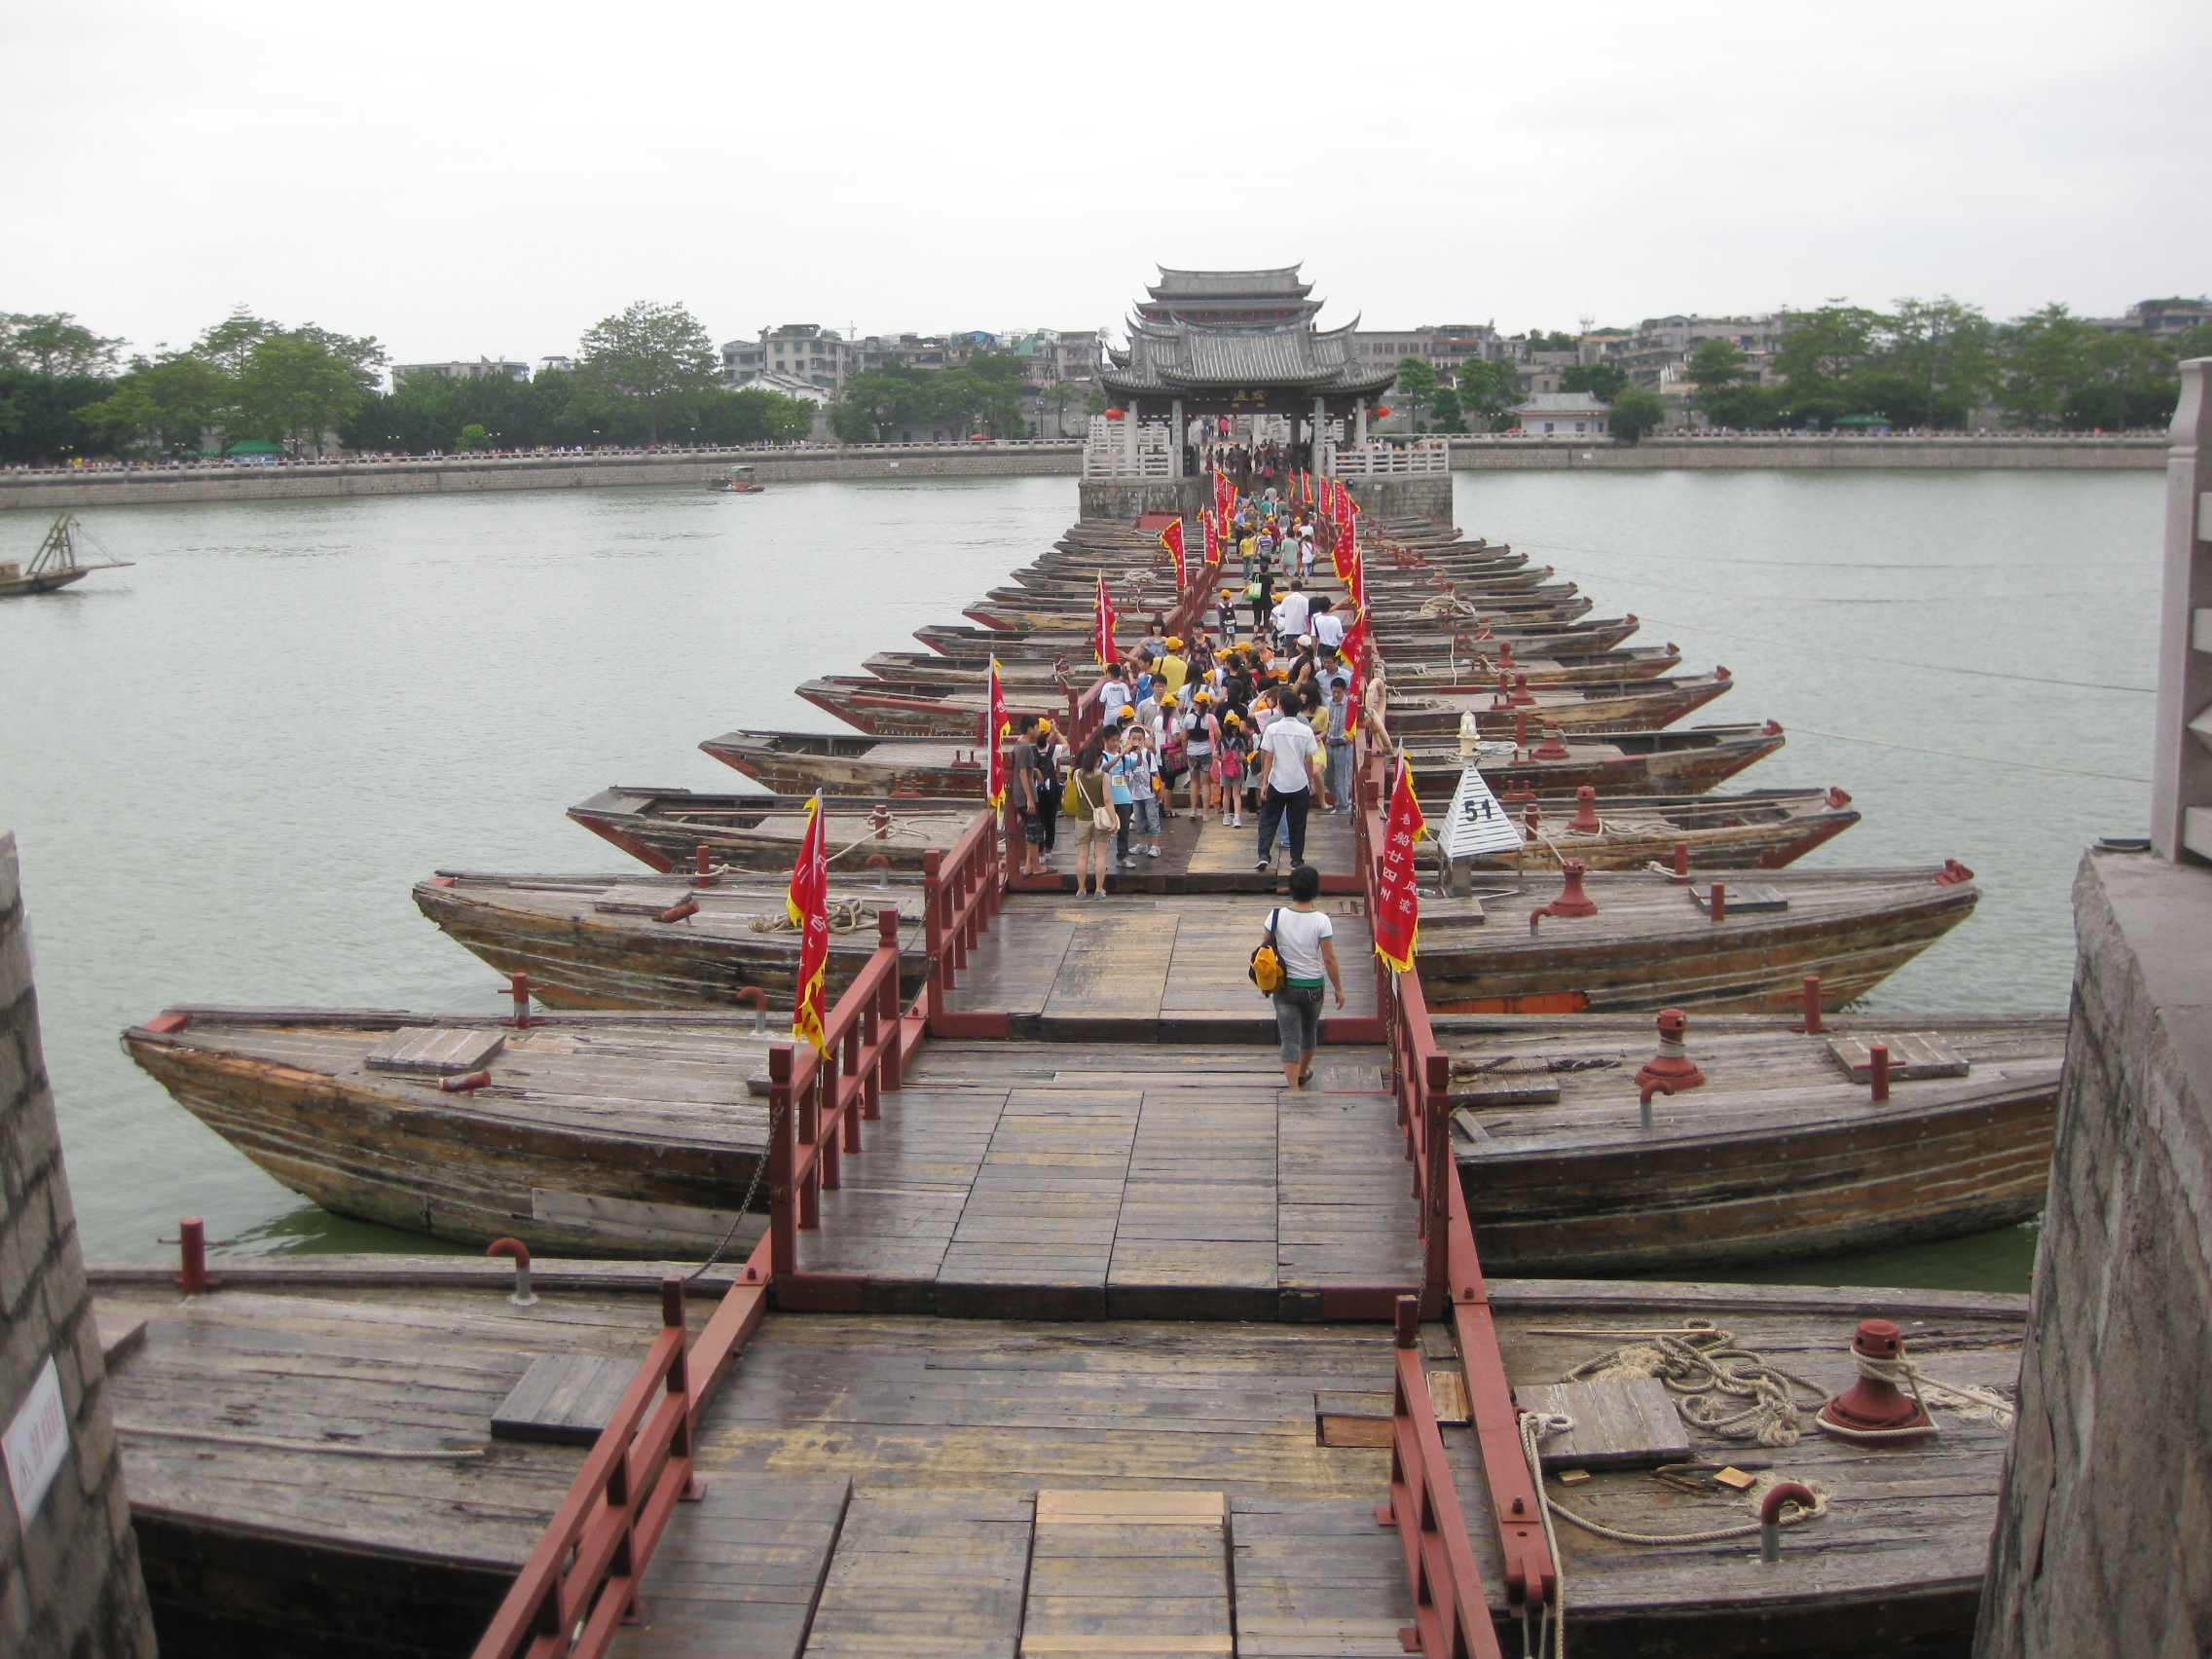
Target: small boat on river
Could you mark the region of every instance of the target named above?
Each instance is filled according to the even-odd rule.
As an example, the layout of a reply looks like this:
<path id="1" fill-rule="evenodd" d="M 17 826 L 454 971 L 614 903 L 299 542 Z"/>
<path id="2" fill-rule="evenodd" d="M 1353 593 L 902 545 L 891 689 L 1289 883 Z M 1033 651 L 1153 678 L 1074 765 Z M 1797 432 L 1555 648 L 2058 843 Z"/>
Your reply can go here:
<path id="1" fill-rule="evenodd" d="M 1461 862 L 1481 870 L 1525 868 L 1549 874 L 1568 858 L 1580 859 L 1590 869 L 1639 869 L 1671 866 L 1678 846 L 1692 868 L 1784 868 L 1861 821 L 1845 791 L 1824 791 L 1768 790 L 1726 795 L 1614 796 L 1599 804 L 1594 793 L 1582 798 L 1539 797 L 1516 804 L 1509 812 L 1525 835 L 1523 852 L 1477 855 Z M 1431 825 L 1443 825 L 1452 799 L 1439 789 L 1421 802 Z M 1424 840 L 1419 850 L 1433 862 L 1434 845 Z"/>
<path id="2" fill-rule="evenodd" d="M 1651 1019 L 1590 1015 L 1437 1016 L 1435 1034 L 1451 1058 L 1457 1159 L 1485 1269 L 1500 1272 L 1591 1276 L 1696 1270 L 1800 1256 L 1869 1251 L 1973 1234 L 2032 1219 L 2044 1204 L 2066 1027 L 2064 1015 L 1843 1015 L 1813 1035 L 1769 1017 L 1697 1014 L 1682 1043 L 1704 1081 L 1672 1096 L 1655 1095 L 1645 1126 L 1638 1076 L 1659 1041 Z M 1872 1098 L 1867 1052 L 1881 1043 L 1890 1056 L 1888 1099 Z"/>
<path id="3" fill-rule="evenodd" d="M 71 584 L 99 569 L 129 568 L 133 562 L 104 557 L 87 564 L 81 556 L 78 541 L 89 536 L 73 513 L 64 512 L 55 519 L 27 567 L 17 561 L 0 561 L 0 598 L 53 591 Z"/>
<path id="4" fill-rule="evenodd" d="M 690 875 L 493 874 L 445 869 L 414 886 L 415 903 L 426 919 L 503 975 L 528 974 L 532 991 L 551 1007 L 566 1009 L 733 1009 L 747 1003 L 788 1012 L 793 1002 L 800 941 L 786 909 L 787 877 L 740 872 L 717 876 L 706 886 Z M 865 966 L 878 942 L 880 911 L 895 907 L 902 916 L 903 992 L 910 998 L 923 982 L 922 890 L 909 872 L 895 881 L 886 870 L 875 880 L 838 877 L 829 891 L 830 944 L 824 981 L 832 1004 Z"/>
<path id="5" fill-rule="evenodd" d="M 709 488 L 719 493 L 748 495 L 762 493 L 765 488 L 757 479 L 756 466 L 752 464 L 736 464 L 729 467 L 710 483 Z"/>
<path id="6" fill-rule="evenodd" d="M 1804 977 L 1820 975 L 1825 1008 L 1837 1009 L 1869 990 L 1970 915 L 1979 896 L 1971 872 L 1954 861 L 1936 868 L 1713 872 L 1680 884 L 1658 872 L 1570 872 L 1524 893 L 1493 887 L 1471 899 L 1423 899 L 1418 963 L 1431 1011 L 1473 1013 L 1560 1013 L 1683 1009 L 1778 1013 L 1797 1008 Z M 1716 883 L 1725 894 L 1715 920 L 1711 896 Z M 1589 913 L 1573 914 L 1578 899 L 1595 905 Z"/>
<path id="7" fill-rule="evenodd" d="M 688 790 L 615 787 L 569 809 L 569 817 L 662 873 L 694 868 L 699 847 L 709 848 L 710 863 L 755 871 L 790 871 L 806 827 L 806 797 L 696 793 Z M 977 811 L 978 801 L 919 798 L 884 799 L 865 808 L 847 796 L 824 803 L 824 827 L 831 874 L 865 875 L 871 866 L 918 872 L 928 851 L 948 847 Z"/>

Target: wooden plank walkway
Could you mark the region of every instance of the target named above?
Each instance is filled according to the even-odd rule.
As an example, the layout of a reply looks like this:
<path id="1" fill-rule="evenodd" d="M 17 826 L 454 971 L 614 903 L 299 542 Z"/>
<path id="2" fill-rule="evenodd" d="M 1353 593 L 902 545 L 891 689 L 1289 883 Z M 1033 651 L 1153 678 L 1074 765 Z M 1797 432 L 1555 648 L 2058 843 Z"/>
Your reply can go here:
<path id="1" fill-rule="evenodd" d="M 1358 1316 L 1382 1316 L 1390 1287 L 1413 1287 L 1420 1270 L 1394 1102 L 1382 1089 L 1382 1051 L 1353 1046 L 1323 1050 L 1308 1089 L 1284 1090 L 1272 1049 L 1125 1043 L 940 1042 L 926 1046 L 860 1156 L 845 1160 L 843 1188 L 823 1196 L 821 1231 L 800 1235 L 801 1271 L 865 1277 L 869 1309 L 973 1317 L 1311 1319 L 1350 1309 L 1345 1296 L 1363 1297 Z"/>
<path id="2" fill-rule="evenodd" d="M 1110 895 L 1101 899 L 1013 893 L 961 972 L 947 1008 L 965 1012 L 1004 1012 L 1013 1036 L 1056 1039 L 1107 1038 L 1170 1043 L 1274 1043 L 1275 1025 L 1271 1002 L 1254 988 L 1247 972 L 1251 951 L 1263 939 L 1269 913 L 1288 900 L 1261 895 Z M 1358 897 L 1325 895 L 1318 903 L 1331 915 L 1346 997 L 1343 1016 L 1373 1020 L 1376 1009 L 1369 924 Z"/>
<path id="3" fill-rule="evenodd" d="M 793 1659 L 810 1650 L 808 1629 L 851 1494 L 851 1481 L 843 1476 L 709 1481 L 699 1502 L 680 1505 L 647 1567 L 643 1589 L 645 1618 L 620 1630 L 610 1650 L 612 1659 Z"/>

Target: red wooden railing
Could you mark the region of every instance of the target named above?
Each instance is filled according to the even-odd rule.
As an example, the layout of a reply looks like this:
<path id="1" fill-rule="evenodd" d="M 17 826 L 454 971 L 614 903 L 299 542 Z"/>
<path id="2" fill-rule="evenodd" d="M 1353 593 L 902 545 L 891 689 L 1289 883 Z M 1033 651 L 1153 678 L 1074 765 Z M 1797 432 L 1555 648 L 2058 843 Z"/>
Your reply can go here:
<path id="1" fill-rule="evenodd" d="M 1389 1502 L 1378 1508 L 1378 1519 L 1399 1530 L 1414 1600 L 1418 1651 L 1434 1659 L 1499 1659 L 1500 1652 L 1428 1387 L 1419 1335 L 1420 1309 L 1418 1299 L 1404 1296 L 1397 1303 L 1396 1366 Z"/>
<path id="2" fill-rule="evenodd" d="M 662 1329 L 539 1542 L 475 1649 L 475 1659 L 600 1659 L 634 1606 L 645 1567 L 678 1501 L 698 1494 L 691 1461 L 695 1395 L 691 1356 L 686 1352 L 683 1282 L 672 1276 L 662 1284 Z"/>
<path id="3" fill-rule="evenodd" d="M 1418 1229 L 1424 1248 L 1420 1311 L 1434 1316 L 1449 1307 L 1467 1387 L 1470 1412 L 1501 1552 L 1508 1605 L 1521 1609 L 1554 1600 L 1558 1572 L 1541 1526 L 1541 1496 L 1530 1476 L 1520 1439 L 1518 1415 L 1499 1350 L 1466 1201 L 1450 1140 L 1449 1060 L 1435 1040 L 1417 968 L 1397 975 L 1376 957 L 1378 1000 L 1390 1052 L 1392 1087 L 1413 1168 Z M 1372 751 L 1363 733 L 1356 774 L 1355 839 L 1372 915 L 1380 871 L 1390 759 Z M 1419 1552 L 1407 1540 L 1408 1560 L 1417 1605 L 1430 1605 L 1441 1591 L 1448 1602 L 1464 1594 L 1482 1604 L 1481 1583 L 1435 1576 L 1474 1570 L 1472 1554 L 1454 1547 Z M 1389 1514 L 1403 1528 L 1409 1516 L 1422 1529 L 1457 1525 L 1465 1540 L 1456 1497 L 1448 1507 L 1424 1500 L 1411 1510 L 1401 1507 L 1396 1473 Z M 1496 1650 L 1457 1645 L 1453 1626 L 1440 1618 L 1434 1626 L 1421 1625 L 1422 1652 L 1431 1659 Z M 1401 1412 L 1437 1433 L 1425 1391 L 1407 1405 L 1401 1379 Z M 1448 1471 L 1429 1476 L 1449 1483 Z"/>
<path id="4" fill-rule="evenodd" d="M 948 850 L 925 852 L 925 945 L 928 959 L 927 979 L 913 1009 L 935 1036 L 993 1036 L 1007 1033 L 1004 1014 L 977 1017 L 946 1010 L 945 1000 L 979 938 L 1002 907 L 1008 865 L 1000 847 L 1000 817 L 986 809 L 972 821 Z"/>

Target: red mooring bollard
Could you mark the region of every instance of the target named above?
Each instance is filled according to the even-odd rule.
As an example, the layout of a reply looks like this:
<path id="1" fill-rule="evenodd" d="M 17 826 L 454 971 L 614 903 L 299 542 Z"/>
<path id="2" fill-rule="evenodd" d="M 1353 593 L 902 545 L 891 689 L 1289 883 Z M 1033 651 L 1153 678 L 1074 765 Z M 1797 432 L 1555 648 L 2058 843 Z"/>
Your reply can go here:
<path id="1" fill-rule="evenodd" d="M 754 1006 L 756 1014 L 755 1034 L 758 1035 L 764 1033 L 767 1005 L 767 995 L 762 987 L 747 985 L 736 992 L 733 1000 L 741 1005 L 749 1002 Z"/>
<path id="2" fill-rule="evenodd" d="M 1568 757 L 1568 752 L 1564 743 L 1561 728 L 1553 723 L 1547 729 L 1541 742 L 1534 751 L 1535 758 L 1549 760 L 1561 760 Z"/>
<path id="3" fill-rule="evenodd" d="M 1709 887 L 1709 911 L 1711 920 L 1716 923 L 1724 921 L 1726 917 L 1726 885 L 1723 881 L 1715 880 Z"/>
<path id="4" fill-rule="evenodd" d="M 1874 1318 L 1862 1321 L 1850 1346 L 1861 1379 L 1846 1390 L 1831 1398 L 1818 1413 L 1815 1426 L 1833 1437 L 1861 1444 L 1880 1445 L 1913 1441 L 1933 1436 L 1937 1430 L 1919 1400 L 1899 1388 L 1897 1379 L 1910 1379 L 1899 1329 L 1893 1320 Z"/>
<path id="5" fill-rule="evenodd" d="M 1808 1034 L 1820 1034 L 1824 1032 L 1822 1005 L 1821 977 L 1815 974 L 1805 976 L 1802 982 L 1803 1019 L 1801 1030 Z"/>
<path id="6" fill-rule="evenodd" d="M 719 881 L 719 877 L 712 873 L 712 853 L 708 843 L 698 843 L 695 852 L 695 862 L 694 886 L 713 886 Z"/>
<path id="7" fill-rule="evenodd" d="M 1534 694 L 1530 690 L 1528 675 L 1524 672 L 1516 672 L 1513 677 L 1510 700 L 1515 707 L 1533 706 L 1537 700 Z"/>
<path id="8" fill-rule="evenodd" d="M 1583 889 L 1583 882 L 1588 866 L 1580 859 L 1567 859 L 1563 864 L 1564 890 L 1558 898 L 1531 911 L 1530 921 L 1531 931 L 1536 930 L 1544 916 L 1578 917 L 1596 914 L 1599 907 Z"/>
<path id="9" fill-rule="evenodd" d="M 700 912 L 701 906 L 695 898 L 688 898 L 678 904 L 657 914 L 655 920 L 664 924 L 674 924 Z"/>
<path id="10" fill-rule="evenodd" d="M 1878 1043 L 1868 1046 L 1871 1097 L 1874 1104 L 1886 1103 L 1891 1098 L 1890 1054 L 1887 1045 Z"/>
<path id="11" fill-rule="evenodd" d="M 1690 866 L 1689 856 L 1689 844 L 1685 841 L 1676 841 L 1673 848 L 1673 869 L 1672 880 L 1678 884 L 1686 884 L 1689 879 Z"/>
<path id="12" fill-rule="evenodd" d="M 173 1279 L 187 1297 L 199 1295 L 220 1282 L 220 1276 L 209 1274 L 206 1270 L 203 1218 L 197 1216 L 187 1216 L 179 1220 L 180 1272 Z"/>
<path id="13" fill-rule="evenodd" d="M 488 1069 L 481 1069 L 456 1076 L 446 1076 L 438 1078 L 438 1088 L 444 1092 L 460 1092 L 468 1093 L 491 1084 L 492 1076 Z"/>
<path id="14" fill-rule="evenodd" d="M 1595 808 L 1597 793 L 1593 786 L 1583 785 L 1576 790 L 1576 809 L 1567 826 L 1568 831 L 1583 834 L 1595 834 L 1601 832 L 1603 826 Z"/>
<path id="15" fill-rule="evenodd" d="M 1684 1041 L 1688 1024 L 1687 1014 L 1678 1009 L 1666 1009 L 1657 1016 L 1656 1025 L 1659 1041 L 1657 1054 L 1638 1071 L 1635 1080 L 1648 1107 L 1650 1091 L 1655 1090 L 1669 1094 L 1703 1086 L 1707 1080 L 1698 1066 L 1687 1056 Z"/>
<path id="16" fill-rule="evenodd" d="M 513 1000 L 514 1011 L 511 1022 L 517 1029 L 526 1029 L 538 1022 L 530 1014 L 531 985 L 530 976 L 526 973 L 517 973 L 510 976 L 509 989 Z"/>

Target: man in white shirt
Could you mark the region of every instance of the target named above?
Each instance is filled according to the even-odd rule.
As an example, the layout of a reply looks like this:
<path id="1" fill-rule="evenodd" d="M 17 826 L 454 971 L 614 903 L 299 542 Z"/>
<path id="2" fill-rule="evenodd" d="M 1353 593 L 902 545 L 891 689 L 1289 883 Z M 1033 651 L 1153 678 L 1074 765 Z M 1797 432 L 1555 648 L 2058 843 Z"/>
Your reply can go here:
<path id="1" fill-rule="evenodd" d="M 1319 603 L 1327 608 L 1315 608 L 1310 615 L 1309 629 L 1318 644 L 1333 650 L 1341 647 L 1345 633 L 1345 623 L 1334 613 L 1333 603 L 1325 600 Z"/>
<path id="2" fill-rule="evenodd" d="M 1309 609 L 1309 602 L 1298 581 L 1293 580 L 1288 591 L 1275 606 L 1272 613 L 1276 635 L 1279 640 L 1292 640 L 1306 633 Z"/>
<path id="3" fill-rule="evenodd" d="M 1305 719 L 1285 718 L 1272 722 L 1259 738 L 1258 751 L 1267 763 L 1259 829 L 1259 871 L 1272 869 L 1272 850 L 1278 825 L 1286 823 L 1292 866 L 1303 864 L 1308 812 L 1315 796 L 1321 797 L 1324 807 L 1333 804 L 1324 778 L 1320 745 L 1310 725 Z"/>

